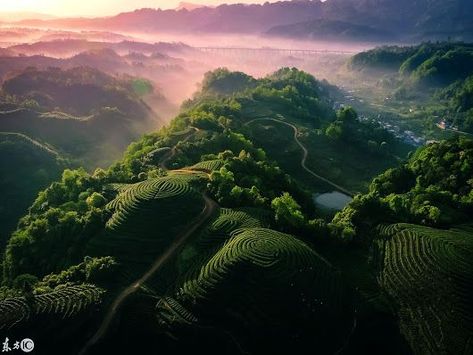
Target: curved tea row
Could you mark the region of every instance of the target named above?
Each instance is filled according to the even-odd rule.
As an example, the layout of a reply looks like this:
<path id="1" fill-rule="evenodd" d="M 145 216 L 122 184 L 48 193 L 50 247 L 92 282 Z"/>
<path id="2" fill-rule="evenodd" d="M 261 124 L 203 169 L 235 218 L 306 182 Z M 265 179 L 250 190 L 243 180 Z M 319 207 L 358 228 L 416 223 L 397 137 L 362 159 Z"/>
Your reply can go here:
<path id="1" fill-rule="evenodd" d="M 343 287 L 338 273 L 331 265 L 302 242 L 289 235 L 265 228 L 241 228 L 234 231 L 232 237 L 211 257 L 202 265 L 197 273 L 184 282 L 182 287 L 176 292 L 173 303 L 167 299 L 158 303 L 158 317 L 161 323 L 167 323 L 172 328 L 173 323 L 184 324 L 179 314 L 186 314 L 186 320 L 199 318 L 199 324 L 211 324 L 215 327 L 224 328 L 230 323 L 234 327 L 241 326 L 244 332 L 255 330 L 277 328 L 282 319 L 291 319 L 295 322 L 300 322 L 300 330 L 307 326 L 319 330 L 313 335 L 314 339 L 327 333 L 331 338 L 336 331 L 343 335 L 346 323 L 340 319 L 350 316 L 350 311 L 346 312 L 343 297 Z M 228 211 L 227 216 L 224 212 L 211 226 L 228 230 L 235 227 L 226 225 L 228 218 L 238 212 Z"/>
<path id="2" fill-rule="evenodd" d="M 223 208 L 219 210 L 219 214 L 205 230 L 203 231 L 198 239 L 198 243 L 199 249 L 205 250 L 222 244 L 238 229 L 249 228 L 263 227 L 262 221 L 249 211 L 242 209 L 239 210 Z"/>
<path id="3" fill-rule="evenodd" d="M 382 244 L 383 259 L 380 280 L 382 286 L 399 305 L 400 311 L 401 329 L 417 354 L 463 354 L 472 353 L 473 349 L 473 274 L 473 234 L 471 228 L 462 228 L 454 230 L 442 230 L 406 224 L 398 224 L 381 230 L 383 238 L 387 238 Z"/>
<path id="4" fill-rule="evenodd" d="M 6 329 L 10 329 L 37 316 L 44 315 L 52 315 L 57 316 L 63 319 L 73 317 L 92 306 L 101 302 L 104 291 L 92 285 L 86 284 L 82 285 L 68 286 L 52 292 L 36 296 L 30 299 L 23 297 L 11 298 L 0 301 L 0 330 Z"/>
<path id="5" fill-rule="evenodd" d="M 224 161 L 219 159 L 215 159 L 215 160 L 202 161 L 192 166 L 191 169 L 204 171 L 210 173 L 214 171 L 216 171 L 223 167 L 224 163 Z"/>
<path id="6" fill-rule="evenodd" d="M 113 213 L 106 224 L 105 232 L 90 241 L 87 252 L 92 255 L 111 255 L 121 262 L 130 262 L 144 265 L 153 260 L 172 239 L 170 236 L 175 235 L 184 227 L 183 221 L 189 222 L 200 214 L 203 208 L 204 204 L 201 194 L 192 187 L 190 183 L 195 178 L 184 175 L 173 175 L 165 177 L 147 180 L 121 189 L 117 197 L 106 206 Z"/>

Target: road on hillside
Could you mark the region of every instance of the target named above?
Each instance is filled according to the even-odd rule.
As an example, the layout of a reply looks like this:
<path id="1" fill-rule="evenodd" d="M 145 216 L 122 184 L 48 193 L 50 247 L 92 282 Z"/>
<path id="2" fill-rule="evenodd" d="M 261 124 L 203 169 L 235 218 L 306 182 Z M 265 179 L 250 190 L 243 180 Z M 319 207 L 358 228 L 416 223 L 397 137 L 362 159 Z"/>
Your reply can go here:
<path id="1" fill-rule="evenodd" d="M 204 194 L 203 197 L 205 202 L 205 206 L 202 212 L 199 216 L 197 220 L 193 223 L 179 236 L 176 239 L 166 251 L 157 258 L 149 270 L 138 280 L 129 286 L 118 295 L 115 299 L 104 318 L 102 323 L 95 335 L 89 340 L 79 354 L 87 354 L 87 351 L 99 341 L 107 332 L 117 312 L 126 299 L 135 292 L 161 268 L 179 249 L 187 240 L 191 236 L 210 219 L 217 207 L 217 205 L 214 201 Z"/>
<path id="2" fill-rule="evenodd" d="M 189 238 L 211 218 L 218 206 L 219 205 L 204 193 L 202 195 L 205 203 L 205 207 L 195 221 L 190 224 L 184 230 L 167 249 L 167 250 L 156 259 L 151 267 L 143 274 L 141 278 L 130 285 L 119 294 L 114 300 L 106 314 L 98 330 L 82 349 L 79 354 L 82 355 L 87 353 L 107 332 L 115 316 L 126 299 L 135 292 L 159 270 L 179 249 Z M 175 148 L 173 148 L 171 154 L 166 155 L 163 159 L 160 166 L 166 169 L 165 163 L 171 159 L 175 153 Z"/>
<path id="3" fill-rule="evenodd" d="M 167 165 L 168 161 L 172 159 L 175 156 L 176 152 L 176 144 L 174 147 L 163 156 L 160 162 L 159 167 L 163 170 L 167 171 L 168 170 Z M 193 135 L 195 133 L 199 131 L 199 129 L 191 126 L 190 128 L 193 130 L 193 133 L 189 135 L 184 139 L 179 142 L 183 143 L 189 140 Z"/>
<path id="4" fill-rule="evenodd" d="M 264 120 L 277 122 L 283 124 L 292 128 L 294 132 L 294 139 L 298 146 L 302 149 L 303 153 L 302 159 L 300 163 L 301 167 L 307 172 L 316 178 L 330 185 L 339 191 L 349 196 L 354 197 L 354 193 L 350 191 L 330 180 L 316 173 L 307 167 L 306 163 L 307 159 L 309 153 L 307 149 L 301 142 L 298 137 L 299 136 L 299 132 L 298 128 L 294 125 L 285 121 L 273 118 L 257 118 L 250 121 L 244 125 L 248 125 L 254 122 Z"/>

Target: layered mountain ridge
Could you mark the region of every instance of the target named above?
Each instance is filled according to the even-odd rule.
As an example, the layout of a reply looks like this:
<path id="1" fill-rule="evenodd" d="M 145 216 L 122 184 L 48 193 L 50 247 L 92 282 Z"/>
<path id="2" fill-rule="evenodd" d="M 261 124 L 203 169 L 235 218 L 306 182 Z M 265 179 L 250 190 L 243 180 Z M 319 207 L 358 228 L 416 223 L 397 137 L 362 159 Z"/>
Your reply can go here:
<path id="1" fill-rule="evenodd" d="M 274 33 L 277 26 L 289 26 L 288 32 L 291 32 L 290 26 L 298 26 L 302 23 L 312 21 L 341 21 L 356 26 L 371 27 L 374 32 L 378 31 L 382 38 L 392 39 L 388 36 L 383 38 L 382 33 L 397 33 L 401 39 L 434 39 L 452 37 L 459 39 L 467 39 L 473 37 L 473 26 L 470 21 L 473 11 L 473 4 L 466 0 L 441 1 L 437 0 L 402 1 L 372 0 L 329 0 L 324 2 L 318 1 L 286 1 L 271 3 L 246 5 L 242 4 L 222 5 L 215 7 L 186 7 L 174 10 L 166 10 L 145 8 L 104 18 L 83 19 L 79 18 L 44 20 L 27 20 L 19 23 L 23 25 L 46 25 L 50 27 L 62 27 L 144 31 L 158 32 L 247 33 Z M 337 35 L 336 29 L 332 34 Z"/>

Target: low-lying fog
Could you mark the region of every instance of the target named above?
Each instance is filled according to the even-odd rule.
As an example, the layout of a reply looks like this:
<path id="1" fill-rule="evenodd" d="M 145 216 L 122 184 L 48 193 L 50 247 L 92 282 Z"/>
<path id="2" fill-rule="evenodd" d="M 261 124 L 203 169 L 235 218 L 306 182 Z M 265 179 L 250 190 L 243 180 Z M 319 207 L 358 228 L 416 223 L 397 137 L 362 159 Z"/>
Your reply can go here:
<path id="1" fill-rule="evenodd" d="M 374 44 L 312 41 L 301 41 L 262 36 L 244 35 L 174 34 L 134 33 L 124 33 L 97 31 L 80 31 L 37 28 L 18 28 L 5 26 L 0 28 L 0 56 L 31 56 L 38 55 L 57 60 L 30 62 L 24 59 L 25 65 L 70 67 L 77 66 L 90 66 L 115 75 L 127 74 L 146 78 L 152 82 L 155 86 L 175 108 L 163 114 L 168 118 L 176 112 L 179 105 L 196 91 L 205 72 L 220 67 L 227 67 L 232 70 L 240 70 L 257 77 L 263 76 L 285 66 L 294 66 L 312 73 L 319 79 L 335 80 L 334 74 L 351 55 L 375 46 Z M 21 70 L 20 63 L 15 64 L 12 69 Z M 293 50 L 307 50 L 319 52 L 299 52 Z M 2 70 L 0 75 L 7 74 Z M 153 107 L 159 111 L 160 107 Z"/>

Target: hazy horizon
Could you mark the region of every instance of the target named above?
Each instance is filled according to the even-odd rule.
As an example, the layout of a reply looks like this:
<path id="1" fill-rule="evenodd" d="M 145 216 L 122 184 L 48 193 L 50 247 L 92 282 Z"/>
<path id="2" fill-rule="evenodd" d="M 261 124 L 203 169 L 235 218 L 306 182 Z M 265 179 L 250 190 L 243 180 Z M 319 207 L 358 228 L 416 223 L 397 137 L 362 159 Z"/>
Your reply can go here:
<path id="1" fill-rule="evenodd" d="M 31 12 L 61 17 L 82 16 L 107 16 L 117 14 L 121 12 L 131 11 L 142 8 L 151 8 L 172 9 L 178 7 L 181 2 L 213 6 L 224 4 L 232 4 L 239 3 L 252 4 L 270 2 L 277 2 L 277 0 L 207 0 L 194 0 L 190 1 L 172 0 L 138 0 L 134 1 L 126 0 L 103 0 L 99 2 L 91 0 L 85 0 L 78 2 L 74 0 L 45 0 L 40 2 L 33 0 L 21 0 L 14 2 L 0 3 L 0 13 L 23 12 Z"/>

